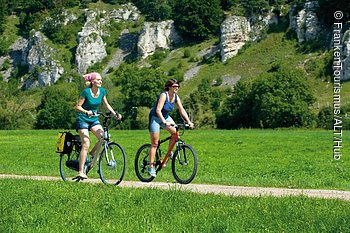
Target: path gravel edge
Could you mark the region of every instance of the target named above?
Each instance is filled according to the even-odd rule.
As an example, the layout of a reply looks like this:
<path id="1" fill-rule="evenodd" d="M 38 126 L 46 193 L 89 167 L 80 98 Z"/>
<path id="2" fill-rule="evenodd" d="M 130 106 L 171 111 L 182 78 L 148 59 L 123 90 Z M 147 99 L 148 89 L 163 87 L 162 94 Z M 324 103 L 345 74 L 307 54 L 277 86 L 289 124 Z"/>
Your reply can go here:
<path id="1" fill-rule="evenodd" d="M 332 190 L 304 189 L 275 188 L 263 187 L 256 187 L 234 186 L 217 185 L 201 184 L 192 184 L 184 185 L 176 183 L 154 182 L 149 183 L 145 183 L 137 181 L 123 181 L 117 186 L 120 187 L 145 188 L 172 189 L 175 189 L 200 193 L 207 194 L 211 193 L 212 194 L 232 196 L 251 196 L 253 197 L 266 196 L 282 197 L 289 196 L 305 196 L 314 198 L 333 199 L 339 199 L 347 201 L 350 201 L 350 191 Z M 0 174 L 0 179 L 5 179 L 9 178 L 14 179 L 47 180 L 61 180 L 61 177 L 43 176 L 15 175 L 10 174 Z M 89 179 L 82 182 L 97 183 L 102 182 L 98 179 Z"/>

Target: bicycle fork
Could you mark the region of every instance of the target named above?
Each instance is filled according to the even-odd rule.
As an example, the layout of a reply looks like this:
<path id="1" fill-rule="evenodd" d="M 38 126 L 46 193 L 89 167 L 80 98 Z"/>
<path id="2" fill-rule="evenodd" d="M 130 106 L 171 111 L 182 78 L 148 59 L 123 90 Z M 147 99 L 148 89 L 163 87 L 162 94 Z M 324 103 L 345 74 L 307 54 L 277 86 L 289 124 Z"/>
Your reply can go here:
<path id="1" fill-rule="evenodd" d="M 186 151 L 183 146 L 184 145 L 184 141 L 180 140 L 179 142 L 178 140 L 176 144 L 177 148 L 175 152 L 175 155 L 178 160 L 181 165 L 186 165 L 184 166 L 188 165 L 187 157 L 186 155 Z M 181 151 L 183 151 L 183 155 L 181 155 Z"/>

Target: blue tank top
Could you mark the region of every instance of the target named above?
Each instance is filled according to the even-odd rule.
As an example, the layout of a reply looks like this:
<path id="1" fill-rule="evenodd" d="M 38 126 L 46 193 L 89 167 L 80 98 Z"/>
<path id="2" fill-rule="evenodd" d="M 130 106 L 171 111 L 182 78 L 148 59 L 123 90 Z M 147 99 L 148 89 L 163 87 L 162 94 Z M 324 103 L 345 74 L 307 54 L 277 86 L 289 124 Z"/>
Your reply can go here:
<path id="1" fill-rule="evenodd" d="M 174 106 L 177 101 L 177 94 L 175 94 L 175 101 L 173 103 L 169 102 L 168 96 L 167 92 L 162 92 L 159 96 L 158 94 L 157 100 L 154 106 L 151 110 L 150 112 L 150 116 L 154 116 L 158 117 L 157 113 L 156 115 L 156 110 L 161 94 L 165 93 L 166 97 L 166 99 L 163 107 L 161 111 L 164 118 L 166 118 L 168 117 L 168 113 L 172 111 L 174 108 Z"/>

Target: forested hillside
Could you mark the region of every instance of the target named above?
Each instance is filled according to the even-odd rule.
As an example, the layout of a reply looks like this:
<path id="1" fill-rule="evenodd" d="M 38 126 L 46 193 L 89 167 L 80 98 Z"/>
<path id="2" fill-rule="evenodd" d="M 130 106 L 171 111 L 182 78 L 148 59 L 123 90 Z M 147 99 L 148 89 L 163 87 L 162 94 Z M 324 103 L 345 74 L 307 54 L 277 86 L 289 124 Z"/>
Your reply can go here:
<path id="1" fill-rule="evenodd" d="M 75 117 L 74 107 L 80 92 L 86 86 L 82 76 L 85 72 L 98 71 L 104 78 L 103 86 L 107 89 L 109 103 L 123 115 L 124 121 L 121 127 L 125 129 L 146 129 L 148 121 L 148 113 L 167 79 L 175 78 L 181 81 L 179 95 L 197 128 L 220 128 L 233 129 L 242 128 L 315 127 L 332 129 L 333 125 L 333 66 L 332 27 L 335 20 L 334 11 L 341 10 L 344 14 L 341 20 L 344 49 L 350 50 L 350 4 L 345 1 L 322 0 L 310 2 L 303 0 L 147 0 L 63 0 L 59 1 L 43 0 L 0 0 L 0 104 L 0 129 L 74 129 Z M 350 83 L 342 79 L 341 113 L 344 117 L 343 128 L 350 128 L 350 123 L 345 116 L 350 112 L 350 98 L 346 96 L 350 89 Z M 148 33 L 153 30 L 159 33 L 170 46 L 162 47 L 156 44 L 154 51 L 151 47 L 160 38 L 147 38 Z M 86 57 L 90 50 L 93 56 Z M 300 21 L 305 14 L 306 21 Z M 344 53 L 344 60 L 350 57 Z M 141 39 L 146 41 L 140 46 Z M 311 19 L 313 25 L 308 25 Z"/>

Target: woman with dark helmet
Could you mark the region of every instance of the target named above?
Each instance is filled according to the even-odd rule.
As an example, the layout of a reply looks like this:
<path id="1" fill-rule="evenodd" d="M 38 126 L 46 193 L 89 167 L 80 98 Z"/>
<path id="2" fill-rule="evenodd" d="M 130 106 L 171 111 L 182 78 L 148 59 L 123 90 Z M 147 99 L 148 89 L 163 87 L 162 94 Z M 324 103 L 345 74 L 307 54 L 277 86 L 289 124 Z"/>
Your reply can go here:
<path id="1" fill-rule="evenodd" d="M 183 107 L 180 98 L 177 94 L 178 90 L 180 86 L 178 81 L 175 79 L 169 79 L 166 83 L 164 87 L 165 91 L 161 92 L 154 106 L 151 110 L 149 116 L 149 129 L 151 141 L 151 146 L 149 158 L 150 162 L 150 166 L 147 170 L 151 176 L 156 177 L 156 174 L 154 166 L 154 161 L 157 147 L 160 136 L 160 127 L 165 129 L 171 134 L 173 135 L 177 132 L 174 126 L 171 125 L 175 124 L 174 120 L 167 114 L 173 110 L 175 105 L 176 105 L 181 115 L 188 124 L 193 129 L 194 125 L 189 118 L 187 113 Z M 174 139 L 170 139 L 169 146 L 173 143 Z"/>

